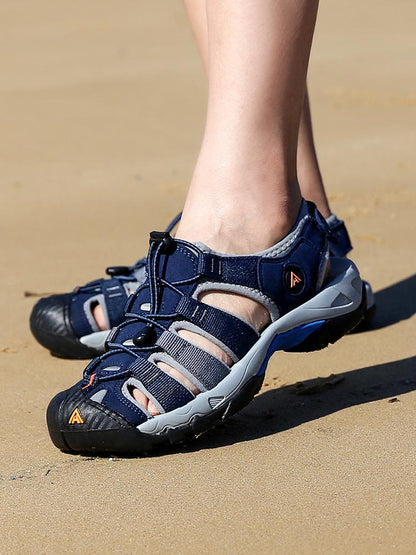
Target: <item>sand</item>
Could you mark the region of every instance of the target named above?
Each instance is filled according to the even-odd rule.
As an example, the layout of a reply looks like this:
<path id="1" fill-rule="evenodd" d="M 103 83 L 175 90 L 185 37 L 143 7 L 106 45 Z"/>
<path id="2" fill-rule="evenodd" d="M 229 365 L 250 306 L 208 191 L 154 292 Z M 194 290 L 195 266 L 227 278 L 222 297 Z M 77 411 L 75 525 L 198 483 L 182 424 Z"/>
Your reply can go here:
<path id="1" fill-rule="evenodd" d="M 205 81 L 180 2 L 175 1 L 2 1 L 0 8 L 0 78 L 1 304 L 0 355 L 1 389 L 1 553 L 105 552 L 196 553 L 413 553 L 415 544 L 416 464 L 415 263 L 415 131 L 416 127 L 414 2 L 369 0 L 353 5 L 346 0 L 322 3 L 312 55 L 309 78 L 318 150 L 334 211 L 347 220 L 355 248 L 353 258 L 377 292 L 378 313 L 372 330 L 348 336 L 329 349 L 313 354 L 277 354 L 271 361 L 264 387 L 249 408 L 183 450 L 175 449 L 146 458 L 90 458 L 62 454 L 49 441 L 44 415 L 49 398 L 78 379 L 84 363 L 53 358 L 32 339 L 27 321 L 35 299 L 23 296 L 25 291 L 46 292 L 65 291 L 100 275 L 107 265 L 132 263 L 146 251 L 148 230 L 161 227 L 180 209 L 201 139 L 206 98 Z"/>

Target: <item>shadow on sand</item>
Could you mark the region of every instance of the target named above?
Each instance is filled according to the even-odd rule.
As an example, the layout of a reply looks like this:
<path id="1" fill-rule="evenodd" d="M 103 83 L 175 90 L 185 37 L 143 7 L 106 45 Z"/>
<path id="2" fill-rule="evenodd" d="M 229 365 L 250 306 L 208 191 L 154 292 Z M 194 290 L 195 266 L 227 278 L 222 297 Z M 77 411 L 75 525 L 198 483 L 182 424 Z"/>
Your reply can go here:
<path id="1" fill-rule="evenodd" d="M 396 396 L 416 390 L 416 356 L 400 360 L 362 368 L 335 375 L 328 379 L 316 378 L 262 393 L 255 398 L 246 408 L 233 418 L 200 438 L 195 445 L 190 445 L 187 451 L 219 447 L 255 439 L 278 433 L 353 406 L 384 399 L 394 402 Z"/>
<path id="2" fill-rule="evenodd" d="M 367 331 L 371 331 L 371 329 L 380 329 L 394 324 L 411 317 L 416 311 L 416 274 L 378 291 L 375 295 L 376 307 L 376 313 L 373 322 Z"/>

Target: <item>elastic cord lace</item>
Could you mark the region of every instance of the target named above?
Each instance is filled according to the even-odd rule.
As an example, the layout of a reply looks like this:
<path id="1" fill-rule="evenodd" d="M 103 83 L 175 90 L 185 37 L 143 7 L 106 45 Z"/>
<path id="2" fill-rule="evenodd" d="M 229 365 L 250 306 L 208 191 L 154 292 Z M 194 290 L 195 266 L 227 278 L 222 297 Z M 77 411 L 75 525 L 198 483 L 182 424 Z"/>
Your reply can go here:
<path id="1" fill-rule="evenodd" d="M 128 275 L 121 275 L 113 276 L 111 279 L 119 281 L 120 284 L 127 282 L 138 281 L 134 274 L 135 271 L 140 269 L 146 266 L 146 259 L 144 258 L 139 260 L 133 265 L 127 268 Z M 75 289 L 75 294 L 82 293 L 87 293 L 91 291 L 95 290 L 100 287 L 101 283 L 106 280 L 102 279 L 92 282 L 88 283 L 83 286 L 80 286 Z"/>
<path id="2" fill-rule="evenodd" d="M 120 282 L 132 281 L 132 277 L 134 280 L 136 276 L 132 275 L 134 271 L 138 270 L 146 266 L 146 257 L 138 260 L 135 264 L 127 268 L 127 271 L 130 272 L 130 275 L 124 275 L 114 276 L 113 279 L 116 279 Z M 83 286 L 77 287 L 75 291 L 77 293 L 84 292 L 88 292 L 93 290 L 100 286 L 101 280 L 96 281 L 88 283 Z M 181 218 L 183 212 L 181 212 L 175 216 L 166 228 L 166 232 L 170 233 L 177 224 Z"/>
<path id="3" fill-rule="evenodd" d="M 178 316 L 177 312 L 169 314 L 159 314 L 160 294 L 161 286 L 169 288 L 181 296 L 184 294 L 175 286 L 184 285 L 188 285 L 198 280 L 201 274 L 198 274 L 189 279 L 177 281 L 174 285 L 167 280 L 157 276 L 157 267 L 160 256 L 163 252 L 164 244 L 151 242 L 147 261 L 148 267 L 148 277 L 150 293 L 150 312 L 145 315 L 128 312 L 125 315 L 127 323 L 140 322 L 158 328 L 163 331 L 167 330 L 168 326 L 162 324 L 159 320 L 166 320 L 170 321 Z M 112 354 L 119 352 L 125 352 L 135 359 L 140 357 L 144 350 L 149 352 L 149 347 L 136 347 L 133 350 L 122 343 L 109 341 L 107 344 L 109 350 L 98 359 L 103 360 Z M 131 302 L 133 304 L 141 290 L 141 288 L 133 294 Z M 154 345 L 150 349 L 154 350 L 158 347 Z M 87 366 L 86 375 L 90 374 Z"/>

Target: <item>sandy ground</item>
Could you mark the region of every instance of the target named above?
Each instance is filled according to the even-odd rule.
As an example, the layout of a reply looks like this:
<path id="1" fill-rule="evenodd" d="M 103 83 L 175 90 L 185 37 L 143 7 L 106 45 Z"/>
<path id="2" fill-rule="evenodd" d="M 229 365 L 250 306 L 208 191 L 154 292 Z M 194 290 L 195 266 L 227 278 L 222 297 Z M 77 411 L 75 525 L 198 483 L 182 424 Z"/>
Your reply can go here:
<path id="1" fill-rule="evenodd" d="M 84 363 L 54 359 L 32 339 L 27 322 L 34 299 L 23 296 L 25 291 L 48 292 L 65 291 L 100 275 L 107 265 L 134 262 L 146 249 L 148 230 L 161 227 L 180 209 L 201 137 L 205 104 L 205 82 L 181 5 L 178 1 L 3 0 L 0 7 L 1 304 L 0 355 L 1 387 L 1 553 L 105 552 L 232 553 L 414 553 L 416 496 L 415 455 L 416 410 L 415 317 L 415 132 L 416 127 L 414 2 L 374 0 L 356 3 L 343 0 L 322 3 L 311 62 L 310 84 L 318 148 L 334 211 L 348 222 L 355 248 L 354 258 L 377 292 L 378 313 L 372 331 L 349 336 L 323 352 L 308 355 L 280 354 L 272 359 L 263 391 L 245 411 L 187 448 L 138 459 L 98 459 L 62 454 L 50 442 L 45 424 L 45 407 L 52 396 L 78 379 Z M 336 376 L 325 388 L 317 378 Z"/>

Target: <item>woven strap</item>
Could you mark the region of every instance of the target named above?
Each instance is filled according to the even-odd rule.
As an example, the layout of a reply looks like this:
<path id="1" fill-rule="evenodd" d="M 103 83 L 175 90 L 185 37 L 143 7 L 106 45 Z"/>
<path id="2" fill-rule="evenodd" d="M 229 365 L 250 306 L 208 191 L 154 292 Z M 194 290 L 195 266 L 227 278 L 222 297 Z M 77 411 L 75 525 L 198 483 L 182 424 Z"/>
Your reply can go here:
<path id="1" fill-rule="evenodd" d="M 178 381 L 166 373 L 160 368 L 151 362 L 142 358 L 138 358 L 130 367 L 134 377 L 140 381 L 144 387 L 158 402 L 166 413 L 176 408 L 184 405 L 194 399 L 194 395 Z"/>
<path id="2" fill-rule="evenodd" d="M 199 270 L 201 274 L 215 281 L 223 283 L 229 283 L 235 285 L 240 285 L 257 289 L 259 288 L 257 274 L 259 259 L 257 256 L 221 256 L 209 253 L 205 253 L 200 260 L 200 266 Z"/>
<path id="3" fill-rule="evenodd" d="M 252 346 L 258 340 L 259 336 L 255 330 L 249 325 L 239 318 L 221 310 L 203 303 L 191 298 L 183 296 L 179 302 L 176 308 L 177 313 L 209 334 L 216 338 L 226 346 L 231 352 L 235 354 L 238 360 L 242 358 Z"/>
<path id="4" fill-rule="evenodd" d="M 109 322 L 111 327 L 119 323 L 120 319 L 122 318 L 124 306 L 127 299 L 127 295 L 123 286 L 116 280 L 104 280 L 102 284 L 102 291 L 104 295 Z"/>
<path id="5" fill-rule="evenodd" d="M 211 389 L 229 374 L 230 368 L 220 360 L 209 353 L 184 339 L 177 334 L 166 331 L 158 339 L 157 344 L 181 366 L 186 369 L 188 373 L 195 377 L 203 386 L 207 390 Z"/>

